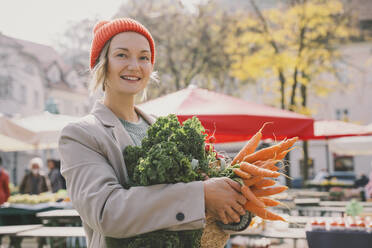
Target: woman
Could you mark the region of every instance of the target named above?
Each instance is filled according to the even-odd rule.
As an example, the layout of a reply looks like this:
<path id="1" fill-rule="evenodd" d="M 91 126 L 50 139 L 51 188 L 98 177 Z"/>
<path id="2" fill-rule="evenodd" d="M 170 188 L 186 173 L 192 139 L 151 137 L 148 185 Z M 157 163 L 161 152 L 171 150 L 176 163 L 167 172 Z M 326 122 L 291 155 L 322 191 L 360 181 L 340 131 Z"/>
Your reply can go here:
<path id="1" fill-rule="evenodd" d="M 135 96 L 146 88 L 153 71 L 155 59 L 155 44 L 149 31 L 141 24 L 129 18 L 99 22 L 94 28 L 94 35 L 90 55 L 90 67 L 92 71 L 92 86 L 94 90 L 102 87 L 104 94 L 103 99 L 97 102 L 89 115 L 74 123 L 70 124 L 62 130 L 59 146 L 62 162 L 61 172 L 66 180 L 68 192 L 74 206 L 81 216 L 88 241 L 88 247 L 105 247 L 104 237 L 125 238 L 161 229 L 176 230 L 198 229 L 203 227 L 205 220 L 205 212 L 207 211 L 225 223 L 238 222 L 245 212 L 243 206 L 246 200 L 240 193 L 239 184 L 227 178 L 210 179 L 203 182 L 180 183 L 169 185 L 157 185 L 142 187 L 132 187 L 127 190 L 122 187 L 129 180 L 122 153 L 123 149 L 129 145 L 140 145 L 148 127 L 156 120 L 134 105 Z"/>

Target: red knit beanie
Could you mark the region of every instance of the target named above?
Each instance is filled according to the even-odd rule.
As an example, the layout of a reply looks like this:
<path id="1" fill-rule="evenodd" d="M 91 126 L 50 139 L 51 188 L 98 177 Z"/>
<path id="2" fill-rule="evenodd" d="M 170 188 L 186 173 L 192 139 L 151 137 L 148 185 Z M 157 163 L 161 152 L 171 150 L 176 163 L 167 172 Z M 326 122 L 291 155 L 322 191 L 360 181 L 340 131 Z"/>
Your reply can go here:
<path id="1" fill-rule="evenodd" d="M 114 36 L 119 33 L 124 32 L 135 32 L 140 34 L 144 36 L 148 41 L 150 46 L 151 56 L 151 63 L 154 64 L 155 60 L 155 44 L 153 39 L 149 31 L 140 23 L 132 19 L 128 18 L 119 18 L 111 21 L 101 21 L 96 24 L 93 30 L 94 34 L 93 35 L 93 39 L 91 47 L 90 56 L 90 68 L 93 69 L 100 54 L 106 42 Z"/>

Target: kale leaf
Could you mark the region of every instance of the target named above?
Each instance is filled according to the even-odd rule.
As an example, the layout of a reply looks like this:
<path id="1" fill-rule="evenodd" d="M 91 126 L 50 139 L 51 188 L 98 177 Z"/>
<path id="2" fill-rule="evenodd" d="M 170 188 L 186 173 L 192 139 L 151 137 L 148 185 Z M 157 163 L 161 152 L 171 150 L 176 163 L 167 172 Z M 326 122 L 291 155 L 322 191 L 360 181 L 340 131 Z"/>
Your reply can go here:
<path id="1" fill-rule="evenodd" d="M 145 186 L 157 184 L 186 183 L 204 179 L 205 175 L 210 175 L 215 174 L 215 171 L 209 167 L 209 163 L 214 159 L 214 155 L 209 151 L 205 151 L 205 130 L 198 118 L 194 117 L 187 120 L 180 124 L 176 115 L 171 114 L 165 117 L 161 117 L 147 130 L 147 135 L 142 141 L 141 146 L 128 146 L 124 149 L 123 154 L 128 173 L 130 180 L 130 185 L 125 186 Z M 125 239 L 117 239 L 106 237 L 106 244 L 108 248 L 125 247 L 131 247 L 135 248 L 140 247 L 189 248 L 199 248 L 203 229 L 195 230 L 173 232 L 162 230 L 152 232 Z"/>

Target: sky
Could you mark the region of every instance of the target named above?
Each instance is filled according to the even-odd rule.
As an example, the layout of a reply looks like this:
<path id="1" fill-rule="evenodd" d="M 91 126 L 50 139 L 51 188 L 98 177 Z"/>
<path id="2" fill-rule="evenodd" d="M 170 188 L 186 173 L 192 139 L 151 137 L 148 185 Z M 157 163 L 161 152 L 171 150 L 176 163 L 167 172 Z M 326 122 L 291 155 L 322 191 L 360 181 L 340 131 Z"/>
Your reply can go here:
<path id="1" fill-rule="evenodd" d="M 31 41 L 47 45 L 53 46 L 57 44 L 58 37 L 60 37 L 68 27 L 69 23 L 78 21 L 87 18 L 92 18 L 97 17 L 100 19 L 110 19 L 116 12 L 121 4 L 127 0 L 0 0 L 0 32 L 5 35 L 12 37 Z M 198 0 L 184 0 L 184 2 L 194 2 Z"/>

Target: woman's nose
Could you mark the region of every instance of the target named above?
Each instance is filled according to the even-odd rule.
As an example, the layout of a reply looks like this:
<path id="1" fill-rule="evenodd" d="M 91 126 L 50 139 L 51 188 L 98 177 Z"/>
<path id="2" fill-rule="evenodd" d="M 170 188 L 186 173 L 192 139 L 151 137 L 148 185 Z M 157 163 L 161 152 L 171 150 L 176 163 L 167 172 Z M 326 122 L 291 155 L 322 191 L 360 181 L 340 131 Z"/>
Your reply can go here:
<path id="1" fill-rule="evenodd" d="M 139 64 L 137 60 L 138 59 L 133 58 L 129 60 L 128 63 L 128 69 L 131 70 L 135 70 L 139 68 Z"/>

